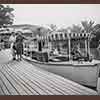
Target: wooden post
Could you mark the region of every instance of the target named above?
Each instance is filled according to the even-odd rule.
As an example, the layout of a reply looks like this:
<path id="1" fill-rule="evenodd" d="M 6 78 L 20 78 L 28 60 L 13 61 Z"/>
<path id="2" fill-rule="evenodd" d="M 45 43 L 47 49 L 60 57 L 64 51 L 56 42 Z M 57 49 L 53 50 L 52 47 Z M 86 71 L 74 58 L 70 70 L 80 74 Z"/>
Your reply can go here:
<path id="1" fill-rule="evenodd" d="M 32 60 L 32 45 L 31 43 L 30 52 L 30 56 Z"/>
<path id="2" fill-rule="evenodd" d="M 49 40 L 50 39 L 46 38 L 47 46 L 47 50 L 48 56 L 49 58 L 49 54 L 50 50 L 49 52 L 50 49 L 49 44 Z"/>
<path id="3" fill-rule="evenodd" d="M 98 63 L 97 66 L 97 86 L 96 89 L 99 96 L 100 94 L 100 68 Z"/>
<path id="4" fill-rule="evenodd" d="M 71 40 L 69 36 L 68 43 L 68 50 L 69 48 L 68 52 L 69 50 L 68 56 L 69 54 L 69 62 L 71 59 Z"/>
<path id="5" fill-rule="evenodd" d="M 86 56 L 88 56 L 88 53 L 87 55 L 88 51 L 87 40 L 85 40 L 85 46 Z"/>
<path id="6" fill-rule="evenodd" d="M 88 54 L 90 58 L 90 42 L 88 37 Z"/>
<path id="7" fill-rule="evenodd" d="M 98 77 L 97 85 L 97 89 L 96 87 L 98 94 L 99 96 L 100 94 L 100 77 Z"/>

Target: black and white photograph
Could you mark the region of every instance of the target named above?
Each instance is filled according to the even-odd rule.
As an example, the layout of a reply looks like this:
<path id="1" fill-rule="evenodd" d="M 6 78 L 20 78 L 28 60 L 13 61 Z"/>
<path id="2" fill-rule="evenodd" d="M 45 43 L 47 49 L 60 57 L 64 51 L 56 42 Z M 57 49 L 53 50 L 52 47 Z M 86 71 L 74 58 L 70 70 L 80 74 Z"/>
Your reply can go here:
<path id="1" fill-rule="evenodd" d="M 3 96 L 10 95 L 100 95 L 100 12 L 99 14 L 100 8 L 100 4 L 0 4 L 0 95 L 5 95 Z"/>

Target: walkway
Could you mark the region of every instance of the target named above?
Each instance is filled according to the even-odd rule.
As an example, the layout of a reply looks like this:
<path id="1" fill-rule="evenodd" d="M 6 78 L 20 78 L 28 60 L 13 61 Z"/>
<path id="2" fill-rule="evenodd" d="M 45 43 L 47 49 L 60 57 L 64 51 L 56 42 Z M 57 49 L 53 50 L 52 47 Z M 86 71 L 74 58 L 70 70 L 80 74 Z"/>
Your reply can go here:
<path id="1" fill-rule="evenodd" d="M 5 63 L 9 62 L 12 58 L 11 51 L 10 49 L 8 49 L 0 51 L 0 63 Z"/>
<path id="2" fill-rule="evenodd" d="M 74 82 L 57 75 L 50 72 L 45 71 L 23 60 L 24 61 L 19 62 L 17 61 L 9 61 L 9 63 L 6 63 L 0 64 L 0 95 L 97 95 L 97 92 L 93 90 L 80 85 Z"/>

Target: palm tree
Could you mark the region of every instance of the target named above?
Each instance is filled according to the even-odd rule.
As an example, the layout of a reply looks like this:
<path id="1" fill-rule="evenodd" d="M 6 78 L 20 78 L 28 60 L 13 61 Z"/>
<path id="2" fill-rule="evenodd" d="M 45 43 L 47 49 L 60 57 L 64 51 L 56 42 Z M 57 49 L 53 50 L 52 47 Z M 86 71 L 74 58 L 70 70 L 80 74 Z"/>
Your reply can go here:
<path id="1" fill-rule="evenodd" d="M 52 31 L 57 31 L 57 26 L 54 24 L 50 24 L 49 27 L 50 27 Z"/>
<path id="2" fill-rule="evenodd" d="M 83 29 L 86 33 L 91 33 L 93 30 L 94 21 L 91 20 L 89 21 L 86 20 L 81 22 Z"/>
<path id="3" fill-rule="evenodd" d="M 89 21 L 86 20 L 81 22 L 83 29 L 85 33 L 89 33 L 90 35 L 89 41 L 90 40 L 91 42 L 91 39 L 95 37 L 95 36 L 94 32 L 95 34 L 94 25 L 95 22 L 91 20 Z"/>
<path id="4" fill-rule="evenodd" d="M 92 47 L 96 47 L 95 48 L 99 46 L 100 42 L 100 24 L 97 24 L 94 26 L 93 33 L 95 35 L 95 39 L 94 37 L 92 41 L 91 40 Z"/>
<path id="5" fill-rule="evenodd" d="M 0 4 L 0 27 L 1 27 L 13 24 L 13 20 L 14 16 L 12 12 L 13 12 L 14 9 L 9 7 L 8 5 L 6 6 L 2 4 Z"/>
<path id="6" fill-rule="evenodd" d="M 91 20 L 89 21 L 86 20 L 81 22 L 84 32 L 90 34 L 88 38 L 88 47 L 89 53 L 88 51 L 89 55 L 91 54 L 90 51 L 90 46 L 91 40 L 96 36 L 93 34 L 94 28 L 94 21 Z"/>

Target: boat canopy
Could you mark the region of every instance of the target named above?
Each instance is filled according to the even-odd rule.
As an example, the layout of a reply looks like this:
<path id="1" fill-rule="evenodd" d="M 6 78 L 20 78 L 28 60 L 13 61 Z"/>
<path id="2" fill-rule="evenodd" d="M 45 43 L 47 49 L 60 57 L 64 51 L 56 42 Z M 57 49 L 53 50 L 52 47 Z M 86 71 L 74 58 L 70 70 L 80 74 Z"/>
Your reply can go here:
<path id="1" fill-rule="evenodd" d="M 73 39 L 85 39 L 89 38 L 91 34 L 89 33 L 72 33 L 58 32 L 52 32 L 51 34 L 44 36 L 39 37 L 39 39 L 44 40 L 51 40 L 49 41 L 56 40 L 60 40 Z"/>

